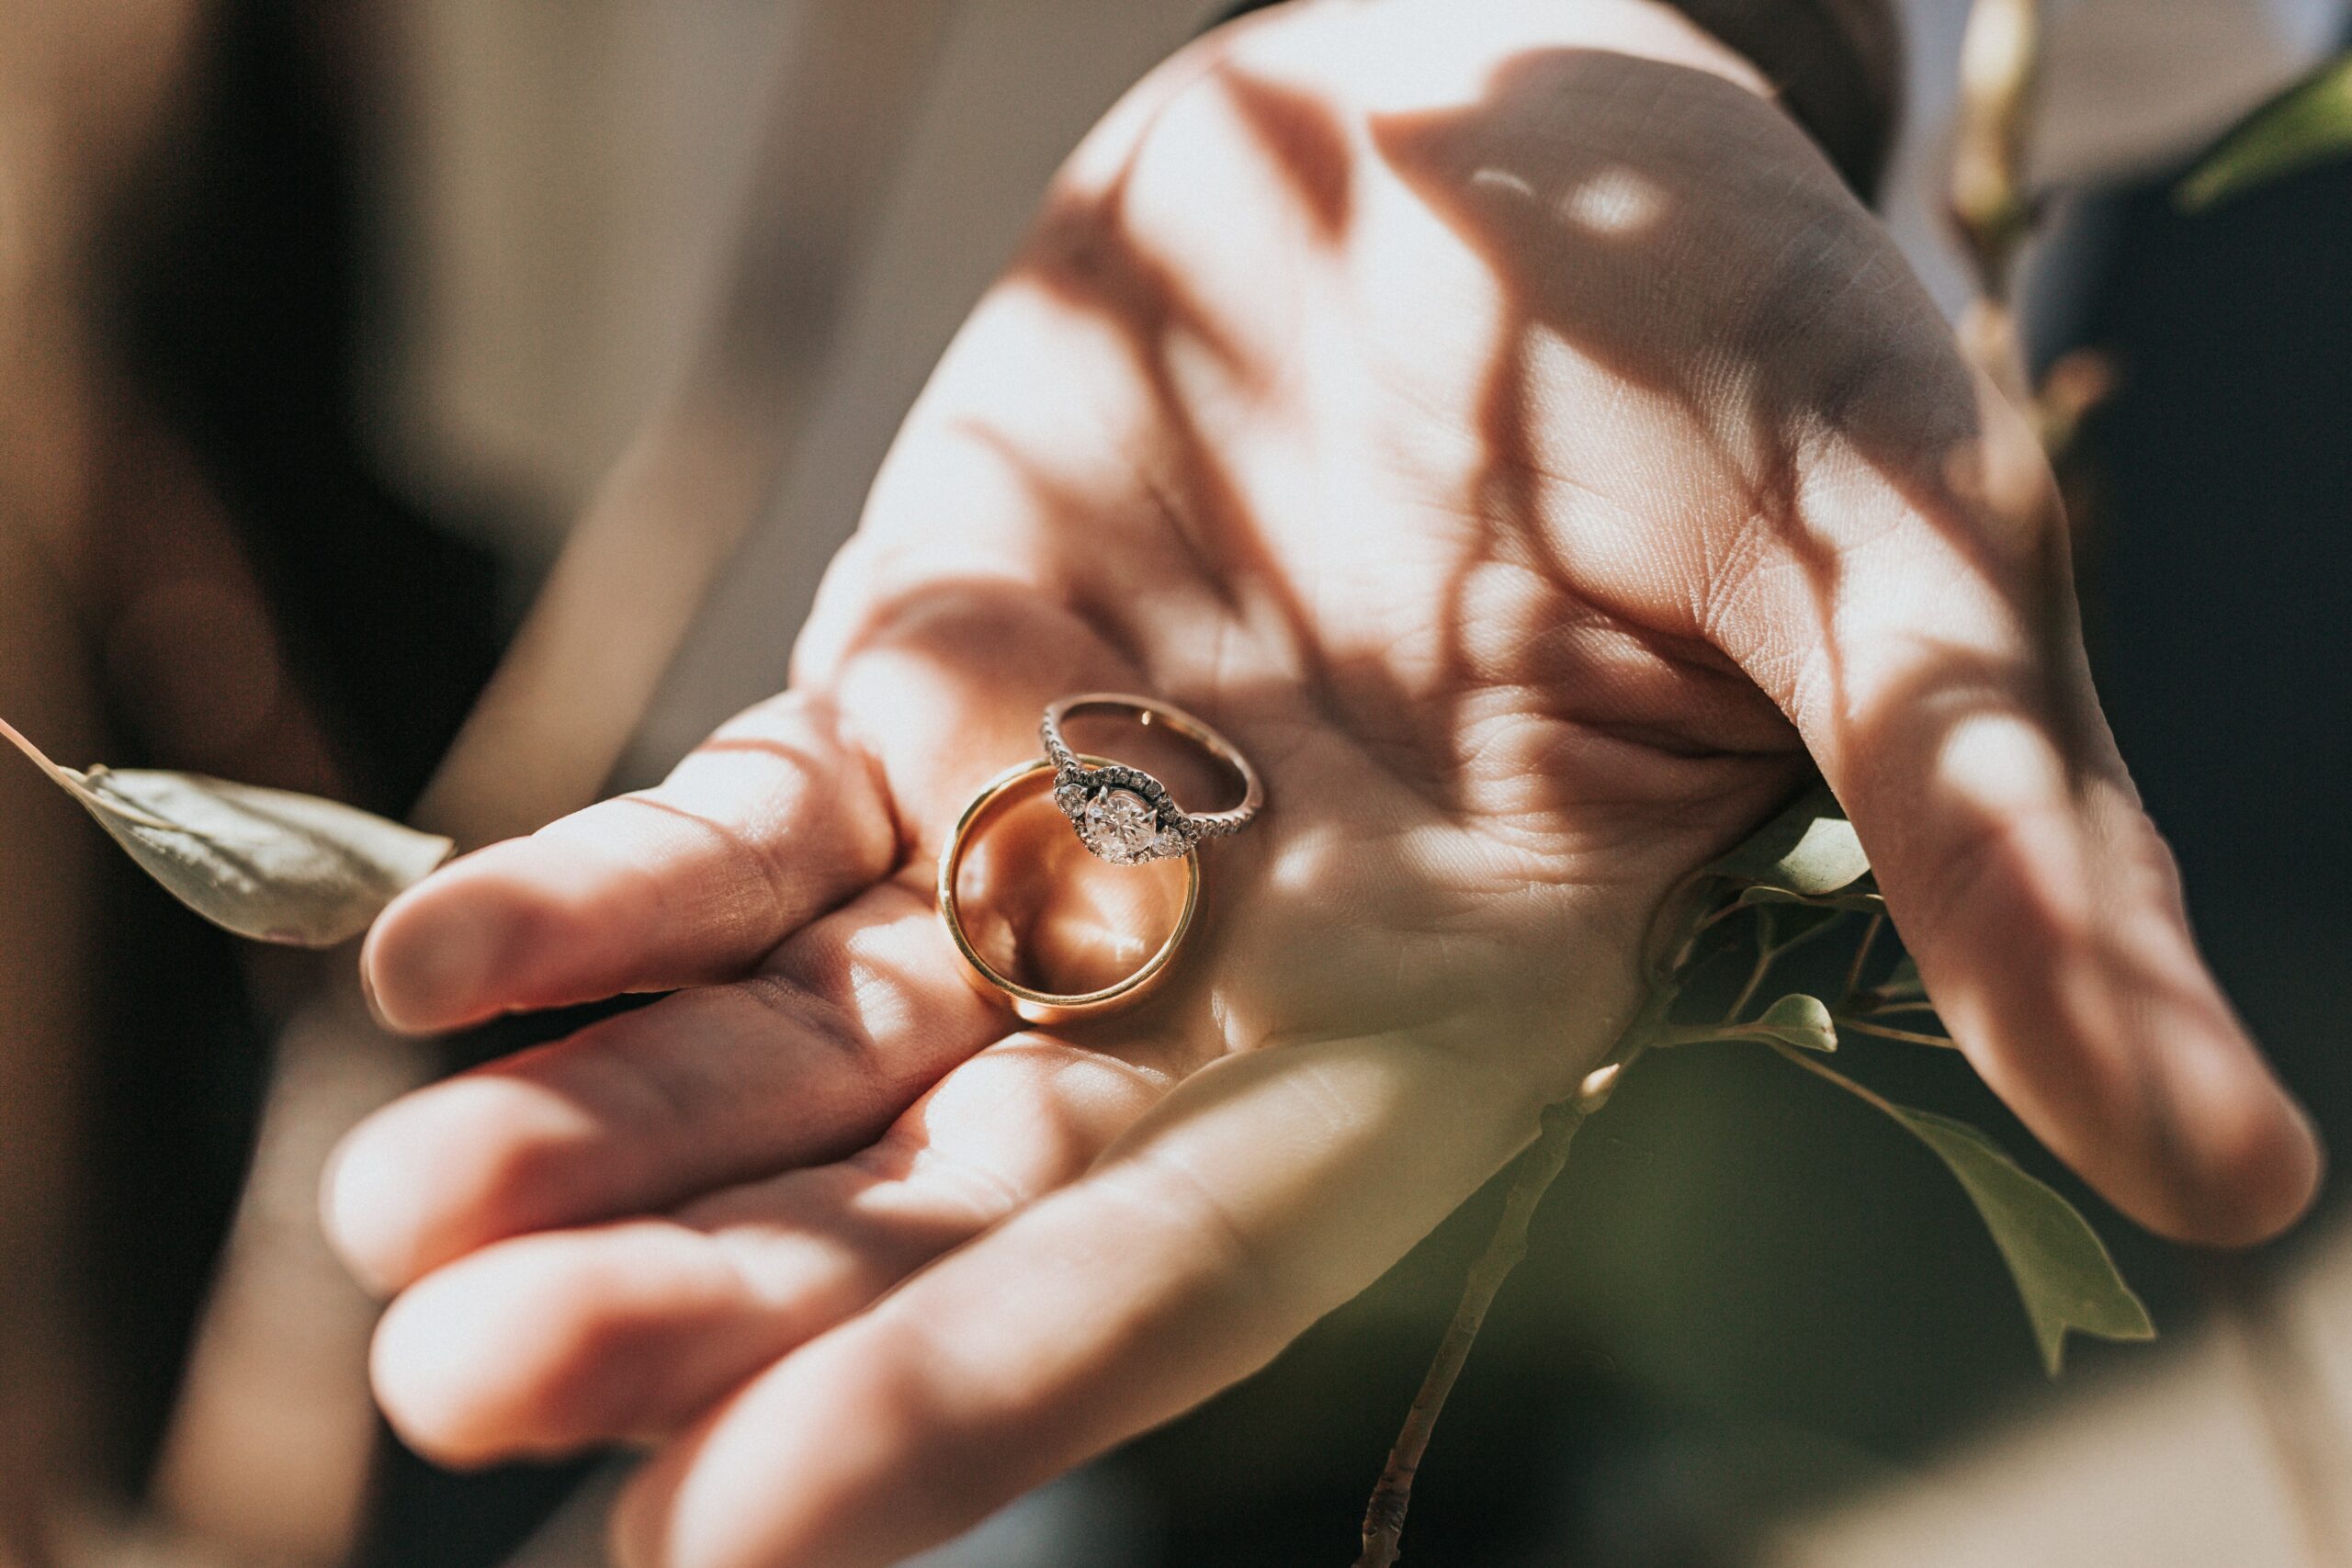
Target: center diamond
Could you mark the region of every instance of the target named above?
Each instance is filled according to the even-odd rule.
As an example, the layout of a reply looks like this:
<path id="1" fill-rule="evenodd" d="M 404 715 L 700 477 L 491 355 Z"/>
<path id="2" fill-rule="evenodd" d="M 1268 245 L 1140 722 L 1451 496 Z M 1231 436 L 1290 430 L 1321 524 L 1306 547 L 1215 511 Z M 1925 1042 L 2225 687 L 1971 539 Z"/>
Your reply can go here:
<path id="1" fill-rule="evenodd" d="M 1136 864 L 1172 853 L 1171 838 L 1161 829 L 1155 807 L 1142 796 L 1122 787 L 1103 790 L 1087 802 L 1074 824 L 1083 842 L 1097 855 L 1114 863 Z"/>

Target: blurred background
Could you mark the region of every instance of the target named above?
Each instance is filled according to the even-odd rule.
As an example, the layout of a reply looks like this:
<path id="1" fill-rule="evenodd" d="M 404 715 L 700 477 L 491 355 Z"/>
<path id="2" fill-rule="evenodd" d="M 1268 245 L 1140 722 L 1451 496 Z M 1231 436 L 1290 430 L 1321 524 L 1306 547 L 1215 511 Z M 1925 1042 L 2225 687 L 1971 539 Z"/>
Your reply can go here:
<path id="1" fill-rule="evenodd" d="M 352 799 L 479 841 L 654 777 L 719 719 L 780 685 L 792 635 L 904 409 L 1067 149 L 1123 89 L 1221 8 L 1193 0 L 0 0 L 0 712 L 64 761 L 184 767 Z M 2352 1240 L 2339 1181 L 2299 1233 L 2250 1260 L 2196 1257 L 2139 1234 L 2047 1159 L 1954 1059 L 1863 1044 L 1856 1071 L 1899 1098 L 1983 1124 L 2089 1213 L 2164 1331 L 2154 1348 L 2077 1342 L 2052 1383 L 1989 1240 L 1950 1176 L 1908 1138 L 1763 1055 L 1705 1050 L 1649 1058 L 1577 1145 L 1438 1431 L 1406 1541 L 1412 1562 L 1651 1568 L 2116 1564 L 2303 1568 L 2352 1562 Z M 0 796 L 0 1565 L 600 1565 L 598 1462 L 450 1477 L 400 1451 L 368 1405 L 361 1361 L 372 1309 L 324 1256 L 311 1207 L 321 1159 L 344 1125 L 401 1088 L 564 1027 L 538 1020 L 424 1047 L 377 1036 L 329 964 L 240 948 L 126 872 L 70 803 L 11 763 Z M 2057 7 L 2034 169 L 2056 192 L 2024 291 L 2036 360 L 2087 350 L 2110 387 L 2066 460 L 2095 661 L 2126 758 L 2181 856 L 2199 931 L 2238 1003 L 2337 1147 L 2352 1145 L 2352 158 L 2307 167 L 2194 218 L 2173 200 L 2178 177 L 2225 127 L 2349 36 L 2335 0 L 2086 0 Z M 927 1568 L 1346 1563 L 1366 1495 L 1499 1202 L 1490 1191 L 1260 1377 L 925 1560 Z M 1939 299 L 1957 313 L 1969 288 L 1939 216 L 1963 0 L 1912 0 L 1909 120 L 1885 209 Z"/>

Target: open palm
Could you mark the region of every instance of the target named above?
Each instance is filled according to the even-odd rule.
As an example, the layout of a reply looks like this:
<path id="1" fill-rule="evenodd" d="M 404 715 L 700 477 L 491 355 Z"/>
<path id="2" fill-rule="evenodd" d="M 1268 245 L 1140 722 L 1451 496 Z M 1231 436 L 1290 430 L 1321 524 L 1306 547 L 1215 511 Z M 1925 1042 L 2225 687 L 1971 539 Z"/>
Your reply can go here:
<path id="1" fill-rule="evenodd" d="M 1667 888 L 1750 828 L 1817 764 L 1848 807 L 1945 1018 L 1984 1076 L 2058 1152 L 2147 1224 L 2199 1239 L 2246 1239 L 2283 1225 L 2309 1196 L 2317 1152 L 2196 959 L 2165 851 L 2138 808 L 2087 689 L 2048 481 L 2012 417 L 1972 379 L 1883 233 L 1736 61 L 1659 7 L 1300 6 L 1206 40 L 1132 94 L 1071 161 L 1024 258 L 976 313 L 913 413 L 800 642 L 794 690 L 724 728 L 667 783 L 462 861 L 393 907 L 365 958 L 380 1009 L 420 1030 L 639 989 L 678 995 L 409 1098 L 356 1133 L 330 1184 L 329 1223 L 358 1269 L 401 1295 L 378 1339 L 378 1387 L 397 1425 L 430 1454 L 464 1462 L 633 1438 L 662 1443 L 623 1510 L 632 1561 L 692 1567 L 886 1563 L 1244 1375 L 1381 1271 L 1516 1152 L 1608 1048 L 1639 1000 L 1635 949 Z M 1247 834 L 1206 847 L 1202 927 L 1146 1006 L 1078 1029 L 1028 1030 L 965 980 L 928 899 L 942 836 L 986 778 L 1031 756 L 1046 702 L 1103 688 L 1158 692 L 1213 719 L 1264 772 L 1270 807 Z M 1136 940 L 1073 891 L 1027 909 L 1010 934 L 1059 963 L 1120 964 Z"/>

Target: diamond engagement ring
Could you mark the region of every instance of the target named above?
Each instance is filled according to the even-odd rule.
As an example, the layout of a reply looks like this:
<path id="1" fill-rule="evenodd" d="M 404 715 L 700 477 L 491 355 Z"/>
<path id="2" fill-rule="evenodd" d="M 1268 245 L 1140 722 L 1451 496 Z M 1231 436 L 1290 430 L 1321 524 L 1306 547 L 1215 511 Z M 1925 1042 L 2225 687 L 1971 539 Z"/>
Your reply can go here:
<path id="1" fill-rule="evenodd" d="M 1039 729 L 1046 759 L 1054 773 L 1054 799 L 1090 852 L 1117 864 L 1138 864 L 1190 853 L 1203 838 L 1238 833 L 1258 815 L 1265 798 L 1261 779 L 1241 751 L 1206 723 L 1170 704 L 1131 694 L 1094 693 L 1065 698 L 1047 706 Z M 1070 749 L 1062 733 L 1064 722 L 1077 714 L 1098 711 L 1125 713 L 1145 727 L 1162 727 L 1193 743 L 1238 781 L 1242 795 L 1238 805 L 1212 812 L 1189 812 L 1180 807 L 1161 782 L 1140 768 L 1081 757 Z"/>

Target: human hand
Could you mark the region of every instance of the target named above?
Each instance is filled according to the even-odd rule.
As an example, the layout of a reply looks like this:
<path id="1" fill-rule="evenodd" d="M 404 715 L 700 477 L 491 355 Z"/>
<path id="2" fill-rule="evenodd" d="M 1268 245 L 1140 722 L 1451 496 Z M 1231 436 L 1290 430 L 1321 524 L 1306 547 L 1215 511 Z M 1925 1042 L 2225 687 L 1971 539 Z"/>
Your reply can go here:
<path id="1" fill-rule="evenodd" d="M 2139 808 L 2088 688 L 2050 482 L 2017 416 L 1970 374 L 1883 233 L 1735 57 L 1649 4 L 1387 0 L 1289 7 L 1205 40 L 1138 87 L 1072 159 L 1026 255 L 975 314 L 912 414 L 799 642 L 793 691 L 725 728 L 667 783 L 454 864 L 385 914 L 364 959 L 387 1018 L 423 1030 L 637 989 L 681 994 L 403 1100 L 353 1134 L 329 1183 L 328 1223 L 356 1269 L 400 1295 L 379 1334 L 376 1382 L 396 1426 L 426 1453 L 460 1463 L 630 1438 L 661 1444 L 621 1510 L 628 1560 L 685 1568 L 887 1563 L 1245 1375 L 1387 1266 L 1520 1148 L 1606 1051 L 1638 1003 L 1637 946 L 1666 890 L 1754 825 L 1817 763 L 1848 808 L 1944 1019 L 1985 1078 L 2053 1149 L 2144 1224 L 2199 1241 L 2252 1241 L 2290 1223 L 2315 1184 L 2318 1149 L 2199 964 L 2166 851 Z M 1214 720 L 1267 776 L 1265 818 L 1208 850 L 1201 929 L 1146 1007 L 1083 1028 L 1024 1029 L 964 981 L 927 897 L 940 840 L 984 779 L 1036 751 L 1036 716 L 1053 697 L 1101 688 L 1159 692 Z M 1023 934 L 1060 963 L 1118 964 L 1122 946 L 1075 905 L 1034 910 Z"/>

